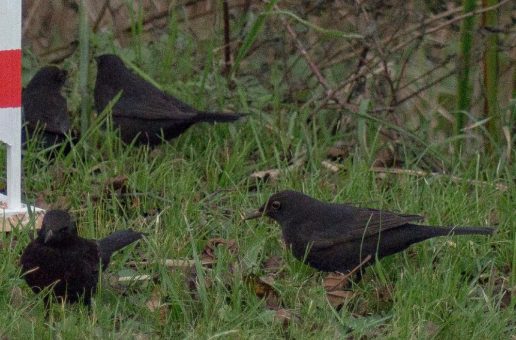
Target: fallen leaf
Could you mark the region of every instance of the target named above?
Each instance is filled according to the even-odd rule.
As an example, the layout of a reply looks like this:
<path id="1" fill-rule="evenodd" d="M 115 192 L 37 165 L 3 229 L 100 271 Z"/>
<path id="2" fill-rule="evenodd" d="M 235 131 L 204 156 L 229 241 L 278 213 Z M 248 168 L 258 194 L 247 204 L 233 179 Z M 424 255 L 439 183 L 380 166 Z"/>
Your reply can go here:
<path id="1" fill-rule="evenodd" d="M 274 278 L 270 276 L 259 277 L 255 275 L 249 275 L 244 278 L 245 281 L 259 299 L 264 299 L 268 309 L 277 310 L 281 307 L 281 303 L 279 295 L 275 288 L 273 286 L 274 282 Z"/>
<path id="2" fill-rule="evenodd" d="M 22 307 L 24 298 L 23 297 L 23 293 L 20 287 L 15 286 L 15 287 L 12 288 L 10 292 L 10 303 L 13 307 L 18 309 Z"/>
<path id="3" fill-rule="evenodd" d="M 197 271 L 195 267 L 191 267 L 186 277 L 186 281 L 189 291 L 194 299 L 199 299 L 199 293 L 198 291 L 200 282 L 199 281 L 199 277 Z M 204 272 L 204 286 L 207 290 L 213 286 L 213 282 L 211 278 L 211 269 L 205 267 Z"/>
<path id="4" fill-rule="evenodd" d="M 323 287 L 324 287 L 326 291 L 330 291 L 339 290 L 348 286 L 349 282 L 349 275 L 347 275 L 340 273 L 336 272 L 332 272 L 327 275 L 323 280 Z"/>
<path id="5" fill-rule="evenodd" d="M 276 309 L 274 319 L 282 323 L 282 324 L 285 328 L 291 322 L 293 317 L 292 312 L 288 310 L 283 308 Z"/>
<path id="6" fill-rule="evenodd" d="M 167 316 L 169 309 L 167 304 L 162 303 L 161 295 L 158 287 L 155 287 L 151 295 L 151 297 L 146 303 L 146 307 L 152 312 L 159 312 L 159 321 L 160 325 L 164 325 L 165 324 L 167 320 Z"/>
<path id="7" fill-rule="evenodd" d="M 283 266 L 283 259 L 279 256 L 272 256 L 268 258 L 263 262 L 263 270 L 269 273 L 277 273 Z"/>
<path id="8" fill-rule="evenodd" d="M 238 247 L 235 240 L 227 240 L 220 238 L 213 238 L 208 241 L 202 252 L 201 257 L 201 261 L 207 264 L 211 262 L 212 265 L 216 260 L 216 249 L 220 246 L 225 246 L 231 254 L 237 253 Z"/>
<path id="9" fill-rule="evenodd" d="M 349 279 L 353 277 L 354 274 L 368 262 L 372 259 L 371 255 L 368 255 L 354 268 L 349 272 L 345 274 L 336 272 L 329 273 L 323 281 L 323 285 L 326 291 L 338 290 L 345 287 L 349 286 Z"/>
<path id="10" fill-rule="evenodd" d="M 342 166 L 338 164 L 325 160 L 324 159 L 321 163 L 322 166 L 328 170 L 333 173 L 335 173 L 339 172 Z"/>
<path id="11" fill-rule="evenodd" d="M 119 191 L 123 193 L 127 192 L 128 188 L 128 177 L 125 175 L 119 175 L 115 177 L 107 179 L 105 183 L 105 188 L 106 190 L 111 189 L 115 191 Z"/>
<path id="12" fill-rule="evenodd" d="M 350 151 L 353 147 L 355 143 L 352 141 L 353 142 L 337 141 L 333 146 L 328 149 L 326 154 L 328 158 L 335 161 L 338 160 L 342 160 L 348 157 L 350 153 Z"/>
<path id="13" fill-rule="evenodd" d="M 392 146 L 388 146 L 379 150 L 376 155 L 375 160 L 373 163 L 374 168 L 375 167 L 383 167 L 387 168 L 396 167 L 403 165 L 403 163 L 397 156 L 394 151 Z"/>
<path id="14" fill-rule="evenodd" d="M 47 203 L 48 197 L 50 193 L 50 191 L 49 190 L 45 190 L 43 191 L 38 193 L 35 200 L 35 206 L 45 210 L 49 210 L 51 208 L 50 204 Z"/>
<path id="15" fill-rule="evenodd" d="M 488 220 L 488 225 L 498 225 L 499 223 L 499 215 L 497 210 L 495 209 L 491 209 L 489 213 Z"/>
<path id="16" fill-rule="evenodd" d="M 265 182 L 270 180 L 271 181 L 275 181 L 279 178 L 281 171 L 282 170 L 276 169 L 268 169 L 270 170 L 257 171 L 253 173 L 250 175 L 250 179 L 255 180 L 259 180 Z"/>
<path id="17" fill-rule="evenodd" d="M 301 167 L 305 163 L 306 159 L 306 151 L 301 151 L 290 163 L 285 169 L 272 169 L 260 171 L 255 172 L 250 175 L 250 179 L 255 180 L 264 181 L 264 182 L 269 180 L 274 181 L 278 179 L 282 172 L 287 172 L 295 169 Z"/>
<path id="18" fill-rule="evenodd" d="M 434 338 L 439 333 L 440 329 L 440 327 L 435 323 L 431 321 L 427 321 L 424 327 L 425 329 L 425 337 L 428 338 Z"/>
<path id="19" fill-rule="evenodd" d="M 391 302 L 393 299 L 394 285 L 390 284 L 385 284 L 375 287 L 376 298 L 378 302 Z"/>
<path id="20" fill-rule="evenodd" d="M 343 305 L 347 300 L 351 299 L 354 295 L 355 294 L 351 291 L 339 290 L 336 290 L 332 291 L 326 292 L 326 295 L 329 302 L 332 307 L 337 308 Z"/>

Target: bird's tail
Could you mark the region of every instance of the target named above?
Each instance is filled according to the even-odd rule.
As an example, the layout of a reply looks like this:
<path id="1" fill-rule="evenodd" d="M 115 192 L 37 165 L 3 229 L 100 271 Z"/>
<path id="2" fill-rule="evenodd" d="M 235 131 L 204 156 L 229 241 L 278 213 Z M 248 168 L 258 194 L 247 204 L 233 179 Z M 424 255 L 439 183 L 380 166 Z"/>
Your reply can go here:
<path id="1" fill-rule="evenodd" d="M 248 114 L 242 113 L 233 113 L 213 112 L 199 112 L 197 116 L 196 115 L 196 120 L 198 119 L 199 121 L 208 122 L 230 122 L 238 120 L 243 117 L 247 115 Z"/>
<path id="2" fill-rule="evenodd" d="M 414 224 L 410 224 L 423 234 L 427 234 L 428 237 L 444 236 L 451 235 L 492 235 L 496 229 L 491 227 L 439 227 L 420 225 Z"/>
<path id="3" fill-rule="evenodd" d="M 144 233 L 134 231 L 131 229 L 126 229 L 128 230 L 117 231 L 102 239 L 98 240 L 98 244 L 100 252 L 102 263 L 104 268 L 108 265 L 111 255 L 115 252 L 140 239 L 144 236 Z"/>

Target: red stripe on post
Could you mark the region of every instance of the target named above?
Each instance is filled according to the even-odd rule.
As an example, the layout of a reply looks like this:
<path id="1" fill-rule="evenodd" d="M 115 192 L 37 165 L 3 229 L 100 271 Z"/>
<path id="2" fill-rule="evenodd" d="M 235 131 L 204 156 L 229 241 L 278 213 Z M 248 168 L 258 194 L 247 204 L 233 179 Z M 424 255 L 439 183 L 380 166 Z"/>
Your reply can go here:
<path id="1" fill-rule="evenodd" d="M 12 50 L 0 51 L 0 108 L 13 107 L 21 107 L 21 94 L 22 90 L 21 75 L 21 50 Z"/>

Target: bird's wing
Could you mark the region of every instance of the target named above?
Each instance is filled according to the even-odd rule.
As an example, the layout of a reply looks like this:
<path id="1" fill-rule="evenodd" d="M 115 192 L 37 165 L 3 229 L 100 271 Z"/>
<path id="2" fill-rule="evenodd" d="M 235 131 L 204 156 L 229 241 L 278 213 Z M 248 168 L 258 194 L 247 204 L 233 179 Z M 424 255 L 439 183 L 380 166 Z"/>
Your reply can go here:
<path id="1" fill-rule="evenodd" d="M 24 101 L 24 111 L 25 117 L 29 126 L 34 129 L 36 128 L 39 122 L 40 127 L 46 131 L 57 134 L 65 134 L 70 131 L 71 127 L 67 106 L 66 99 L 59 94 L 51 93 L 40 93 L 42 94 L 37 94 L 32 98 L 27 98 Z"/>
<path id="2" fill-rule="evenodd" d="M 152 120 L 190 120 L 198 114 L 197 110 L 176 98 L 167 94 L 153 85 L 134 75 L 127 75 L 127 81 L 122 87 L 117 90 L 111 86 L 103 86 L 101 90 L 106 94 L 108 89 L 114 96 L 122 89 L 122 96 L 119 100 L 114 112 L 116 116 Z"/>
<path id="3" fill-rule="evenodd" d="M 197 115 L 197 111 L 184 105 L 180 107 L 170 100 L 161 96 L 152 96 L 147 98 L 130 96 L 125 96 L 120 99 L 118 104 L 114 110 L 114 115 L 121 117 L 135 118 L 147 120 L 170 120 L 187 121 L 193 118 Z"/>
<path id="4" fill-rule="evenodd" d="M 363 239 L 380 233 L 390 229 L 396 228 L 408 223 L 423 220 L 424 216 L 414 215 L 403 215 L 381 210 L 360 208 L 354 208 L 352 218 L 347 218 L 343 221 L 339 223 L 325 226 L 320 224 L 318 228 L 312 228 L 311 232 L 301 233 L 307 243 L 311 243 L 313 248 L 321 249 L 331 247 L 341 243 L 350 242 Z"/>

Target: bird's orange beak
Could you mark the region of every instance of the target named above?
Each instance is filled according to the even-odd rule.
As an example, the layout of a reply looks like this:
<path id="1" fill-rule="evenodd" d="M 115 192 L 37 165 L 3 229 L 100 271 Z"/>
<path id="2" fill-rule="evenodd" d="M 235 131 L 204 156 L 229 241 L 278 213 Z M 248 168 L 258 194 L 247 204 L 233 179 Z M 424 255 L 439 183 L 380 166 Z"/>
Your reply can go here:
<path id="1" fill-rule="evenodd" d="M 263 216 L 263 212 L 259 210 L 254 210 L 246 213 L 244 217 L 244 220 L 249 220 L 258 218 Z"/>
<path id="2" fill-rule="evenodd" d="M 265 209 L 265 206 L 263 206 L 258 209 L 251 211 L 250 211 L 245 214 L 243 219 L 245 220 L 249 220 L 259 218 L 265 215 L 264 213 Z"/>

